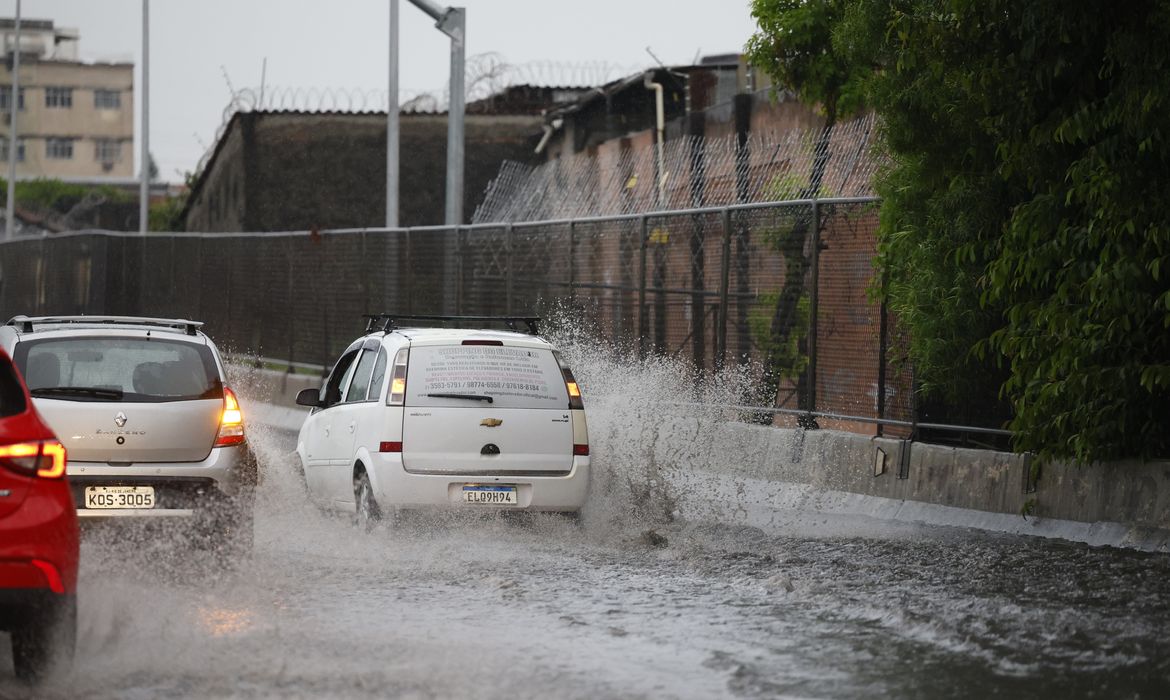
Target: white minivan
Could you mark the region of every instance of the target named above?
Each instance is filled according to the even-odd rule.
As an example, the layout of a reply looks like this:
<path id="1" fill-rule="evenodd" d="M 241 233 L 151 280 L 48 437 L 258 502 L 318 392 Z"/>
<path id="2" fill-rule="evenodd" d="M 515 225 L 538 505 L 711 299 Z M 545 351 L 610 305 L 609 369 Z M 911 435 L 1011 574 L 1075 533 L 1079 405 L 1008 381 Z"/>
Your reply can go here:
<path id="1" fill-rule="evenodd" d="M 366 335 L 354 341 L 339 358 L 320 390 L 308 389 L 299 393 L 296 403 L 314 408 L 301 428 L 296 447 L 310 497 L 324 508 L 353 513 L 367 526 L 386 512 L 443 506 L 577 513 L 584 506 L 589 488 L 589 444 L 581 393 L 570 369 L 549 342 L 535 335 L 537 319 L 529 317 L 465 317 L 383 315 L 370 317 Z M 420 321 L 526 324 L 530 332 L 399 326 Z"/>

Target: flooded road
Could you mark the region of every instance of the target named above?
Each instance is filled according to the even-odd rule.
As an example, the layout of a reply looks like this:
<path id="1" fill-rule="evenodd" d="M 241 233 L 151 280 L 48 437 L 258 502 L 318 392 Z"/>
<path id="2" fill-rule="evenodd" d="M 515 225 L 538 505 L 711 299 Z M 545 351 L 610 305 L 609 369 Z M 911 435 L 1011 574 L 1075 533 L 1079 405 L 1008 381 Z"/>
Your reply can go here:
<path id="1" fill-rule="evenodd" d="M 79 642 L 75 667 L 36 689 L 15 684 L 6 636 L 0 636 L 0 698 L 328 697 L 644 698 L 905 697 L 1167 697 L 1170 689 L 1170 556 L 1045 540 L 808 512 L 789 514 L 767 530 L 743 525 L 733 504 L 716 502 L 695 479 L 678 480 L 644 450 L 643 440 L 674 440 L 679 464 L 702 458 L 703 435 L 670 436 L 668 424 L 633 420 L 620 398 L 631 382 L 618 376 L 611 392 L 598 376 L 590 416 L 596 471 L 589 509 L 579 524 L 552 516 L 503 518 L 481 513 L 411 520 L 366 533 L 309 505 L 293 469 L 290 435 L 254 429 L 250 438 L 260 453 L 263 472 L 253 556 L 230 567 L 191 547 L 184 535 L 104 529 L 88 532 L 83 544 Z M 651 404 L 673 389 L 661 379 L 637 390 Z"/>

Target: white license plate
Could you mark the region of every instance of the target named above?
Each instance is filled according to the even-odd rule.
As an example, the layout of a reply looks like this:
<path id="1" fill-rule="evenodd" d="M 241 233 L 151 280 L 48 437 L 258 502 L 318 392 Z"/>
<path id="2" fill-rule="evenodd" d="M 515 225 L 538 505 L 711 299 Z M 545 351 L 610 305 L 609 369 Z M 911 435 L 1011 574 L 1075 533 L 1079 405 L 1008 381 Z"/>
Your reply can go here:
<path id="1" fill-rule="evenodd" d="M 465 503 L 503 505 L 518 505 L 516 486 L 504 486 L 468 484 L 463 486 L 463 499 Z"/>
<path id="2" fill-rule="evenodd" d="M 84 495 L 84 508 L 89 509 L 149 509 L 155 506 L 155 497 L 154 488 L 149 486 L 95 486 L 85 488 Z"/>

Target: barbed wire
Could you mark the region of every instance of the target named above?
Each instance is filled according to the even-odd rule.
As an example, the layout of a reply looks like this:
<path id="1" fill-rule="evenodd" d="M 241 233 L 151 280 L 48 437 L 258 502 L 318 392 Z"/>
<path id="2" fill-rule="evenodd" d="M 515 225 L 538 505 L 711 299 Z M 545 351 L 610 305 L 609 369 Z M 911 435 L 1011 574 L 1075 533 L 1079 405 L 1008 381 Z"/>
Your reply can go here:
<path id="1" fill-rule="evenodd" d="M 645 66 L 624 65 L 602 61 L 585 62 L 535 61 L 516 64 L 510 63 L 499 53 L 489 52 L 467 58 L 465 76 L 465 97 L 468 102 L 485 99 L 514 86 L 529 85 L 544 87 L 591 87 L 604 84 L 642 70 Z M 210 146 L 206 147 L 194 170 L 196 176 L 203 171 L 232 118 L 238 112 L 269 111 L 314 112 L 386 112 L 388 104 L 388 90 L 382 89 L 328 87 L 267 86 L 232 89 L 232 96 L 223 111 L 221 121 Z M 449 101 L 448 90 L 399 90 L 399 108 L 402 113 L 437 114 L 445 112 Z"/>
<path id="2" fill-rule="evenodd" d="M 782 133 L 752 132 L 743 148 L 734 134 L 723 137 L 682 136 L 664 143 L 661 189 L 655 179 L 658 152 L 652 143 L 622 150 L 616 143 L 599 147 L 595 153 L 584 152 L 553 160 L 535 167 L 507 161 L 488 187 L 485 198 L 474 214 L 473 223 L 515 222 L 633 214 L 663 210 L 788 200 L 809 197 L 873 196 L 872 179 L 885 158 L 873 145 L 876 123 L 873 114 L 833 126 L 824 139 L 820 128 L 796 129 Z M 824 158 L 824 174 L 817 192 L 811 194 L 809 182 L 815 159 Z"/>

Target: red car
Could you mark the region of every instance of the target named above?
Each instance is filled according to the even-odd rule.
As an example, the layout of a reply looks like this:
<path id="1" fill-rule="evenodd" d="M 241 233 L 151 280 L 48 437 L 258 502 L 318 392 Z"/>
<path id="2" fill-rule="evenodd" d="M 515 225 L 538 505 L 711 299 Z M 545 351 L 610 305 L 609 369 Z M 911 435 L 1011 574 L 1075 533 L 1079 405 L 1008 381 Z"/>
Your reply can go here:
<path id="1" fill-rule="evenodd" d="M 75 506 L 65 476 L 66 455 L 65 449 L 37 412 L 26 387 L 7 354 L 0 350 L 0 629 L 11 633 L 15 675 L 31 681 L 41 676 L 56 663 L 71 660 L 76 633 L 76 592 L 79 552 L 79 534 Z"/>

